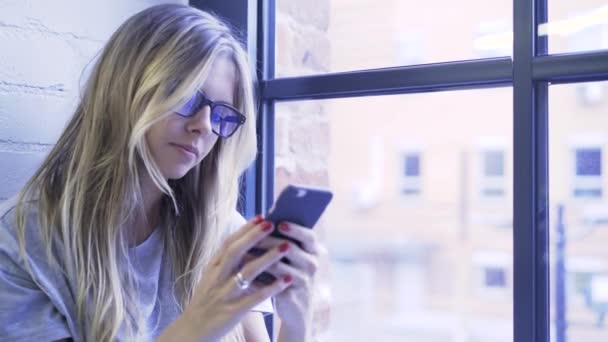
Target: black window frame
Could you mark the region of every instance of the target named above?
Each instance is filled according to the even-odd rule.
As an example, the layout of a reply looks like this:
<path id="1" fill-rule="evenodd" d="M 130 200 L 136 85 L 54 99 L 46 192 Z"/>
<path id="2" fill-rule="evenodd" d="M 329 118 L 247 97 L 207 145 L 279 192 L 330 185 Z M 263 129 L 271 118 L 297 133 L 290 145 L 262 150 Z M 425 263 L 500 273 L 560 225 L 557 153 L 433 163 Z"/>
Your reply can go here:
<path id="1" fill-rule="evenodd" d="M 276 101 L 307 100 L 394 94 L 409 94 L 422 92 L 502 87 L 509 86 L 513 88 L 513 192 L 513 260 L 514 342 L 548 342 L 550 337 L 549 282 L 548 123 L 548 85 L 608 80 L 608 50 L 548 55 L 547 37 L 537 35 L 538 24 L 547 22 L 548 0 L 513 0 L 513 56 L 356 71 L 275 79 L 275 0 L 202 0 L 189 2 L 194 6 L 214 11 L 228 19 L 245 33 L 251 58 L 256 61 L 254 67 L 261 86 L 261 108 L 258 119 L 259 155 L 254 166 L 247 172 L 243 180 L 241 208 L 246 217 L 265 212 L 272 205 L 274 189 L 274 106 Z"/>

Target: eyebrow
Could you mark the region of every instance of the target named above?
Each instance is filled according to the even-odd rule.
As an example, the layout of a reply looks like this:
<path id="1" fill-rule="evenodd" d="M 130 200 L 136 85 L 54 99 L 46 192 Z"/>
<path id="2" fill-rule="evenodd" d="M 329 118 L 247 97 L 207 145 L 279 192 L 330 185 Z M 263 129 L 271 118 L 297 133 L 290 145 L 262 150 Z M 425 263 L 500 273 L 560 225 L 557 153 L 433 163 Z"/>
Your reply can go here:
<path id="1" fill-rule="evenodd" d="M 207 95 L 207 93 L 200 88 L 199 89 L 198 87 L 197 92 L 200 92 L 204 97 L 213 102 L 215 102 L 227 104 L 234 107 L 234 101 L 228 101 L 212 99 Z"/>

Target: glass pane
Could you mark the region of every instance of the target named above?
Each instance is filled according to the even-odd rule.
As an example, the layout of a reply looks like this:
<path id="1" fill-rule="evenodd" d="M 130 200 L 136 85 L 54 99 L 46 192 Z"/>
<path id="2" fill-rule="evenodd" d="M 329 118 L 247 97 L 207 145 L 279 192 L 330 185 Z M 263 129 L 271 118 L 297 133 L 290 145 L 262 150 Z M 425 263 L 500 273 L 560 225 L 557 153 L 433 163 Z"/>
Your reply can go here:
<path id="1" fill-rule="evenodd" d="M 608 341 L 608 323 L 604 320 L 608 310 L 608 250 L 605 245 L 608 240 L 608 204 L 604 191 L 608 185 L 608 179 L 604 174 L 608 148 L 608 82 L 599 82 L 550 86 L 550 123 L 549 163 L 551 226 L 551 301 L 553 341 Z"/>
<path id="2" fill-rule="evenodd" d="M 539 26 L 539 35 L 548 35 L 549 41 L 549 53 L 553 54 L 557 53 L 578 52 L 604 49 L 608 49 L 608 3 L 604 0 L 580 0 L 576 1 L 564 0 L 549 0 L 548 12 L 549 23 Z"/>
<path id="3" fill-rule="evenodd" d="M 508 0 L 481 1 L 483 0 L 425 2 L 414 0 L 322 0 L 308 1 L 276 0 L 276 76 L 280 77 L 398 66 L 504 56 L 511 56 L 512 46 L 512 1 Z"/>
<path id="4" fill-rule="evenodd" d="M 485 160 L 485 176 L 503 176 L 504 172 L 504 159 L 502 151 L 487 151 L 484 156 Z"/>
<path id="5" fill-rule="evenodd" d="M 576 176 L 601 176 L 601 149 L 595 148 L 592 149 L 586 148 L 582 149 L 578 149 L 576 152 Z"/>
<path id="6" fill-rule="evenodd" d="M 407 155 L 405 158 L 405 164 L 406 162 L 405 171 L 405 176 L 417 176 L 420 174 L 419 165 L 419 156 L 417 155 Z"/>
<path id="7" fill-rule="evenodd" d="M 334 192 L 334 200 L 315 229 L 329 250 L 329 257 L 320 272 L 316 330 L 321 341 L 418 341 L 512 341 L 512 298 L 513 280 L 512 247 L 512 170 L 506 167 L 485 177 L 486 151 L 499 151 L 505 165 L 512 165 L 512 89 L 500 89 L 278 103 L 276 107 L 275 156 L 277 194 L 288 182 L 328 187 Z M 488 196 L 486 190 L 496 192 Z"/>

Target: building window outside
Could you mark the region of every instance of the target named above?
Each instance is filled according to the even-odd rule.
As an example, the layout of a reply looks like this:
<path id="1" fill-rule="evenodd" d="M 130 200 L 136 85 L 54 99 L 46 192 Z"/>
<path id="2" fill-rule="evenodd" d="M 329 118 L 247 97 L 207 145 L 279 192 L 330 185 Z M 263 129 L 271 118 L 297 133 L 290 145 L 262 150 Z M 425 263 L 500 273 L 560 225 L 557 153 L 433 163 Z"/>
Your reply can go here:
<path id="1" fill-rule="evenodd" d="M 484 298 L 493 298 L 499 300 L 508 300 L 510 295 L 509 289 L 511 288 L 510 276 L 512 267 L 511 260 L 512 257 L 509 252 L 497 250 L 487 250 L 483 251 L 478 251 L 473 253 L 474 281 L 478 294 Z"/>
<path id="2" fill-rule="evenodd" d="M 402 173 L 403 177 L 402 179 L 401 194 L 405 196 L 415 196 L 420 195 L 421 191 L 421 158 L 420 153 L 416 152 L 408 152 L 404 154 L 403 159 Z"/>
<path id="3" fill-rule="evenodd" d="M 483 271 L 484 273 L 484 286 L 487 288 L 502 288 L 506 287 L 506 270 L 502 267 L 485 267 Z"/>
<path id="4" fill-rule="evenodd" d="M 491 150 L 486 150 L 482 151 L 482 173 L 481 196 L 485 198 L 505 197 L 505 171 L 504 150 L 500 149 Z"/>
<path id="5" fill-rule="evenodd" d="M 600 147 L 586 147 L 584 148 L 576 148 L 574 154 L 574 179 L 573 196 L 577 198 L 601 198 L 603 195 L 602 182 L 602 152 Z"/>

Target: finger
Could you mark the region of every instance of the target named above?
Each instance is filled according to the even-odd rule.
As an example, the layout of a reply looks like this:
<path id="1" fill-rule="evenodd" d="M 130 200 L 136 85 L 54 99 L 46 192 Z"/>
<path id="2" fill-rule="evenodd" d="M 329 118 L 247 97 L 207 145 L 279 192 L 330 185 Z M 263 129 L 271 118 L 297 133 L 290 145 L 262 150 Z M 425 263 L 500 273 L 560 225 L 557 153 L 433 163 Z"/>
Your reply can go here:
<path id="1" fill-rule="evenodd" d="M 259 224 L 262 223 L 264 219 L 262 215 L 257 215 L 251 219 L 233 233 L 225 240 L 225 244 L 230 244 L 234 242 L 240 238 L 248 232 L 254 227 Z"/>
<path id="2" fill-rule="evenodd" d="M 318 268 L 318 257 L 305 251 L 296 244 L 290 242 L 290 245 L 286 252 L 286 256 L 292 266 L 305 273 L 313 277 L 316 273 Z"/>
<path id="3" fill-rule="evenodd" d="M 233 240 L 229 243 L 224 245 L 224 253 L 221 253 L 222 257 L 223 267 L 221 276 L 225 277 L 229 276 L 235 270 L 245 254 L 256 244 L 265 237 L 272 232 L 273 226 L 271 222 L 267 221 L 262 221 L 262 222 L 252 227 L 242 236 L 235 240 Z"/>
<path id="4" fill-rule="evenodd" d="M 296 224 L 288 222 L 281 222 L 278 226 L 278 230 L 284 235 L 288 237 L 292 238 L 300 242 L 304 250 L 312 254 L 318 254 L 319 250 L 316 234 L 312 229 L 300 226 Z"/>
<path id="5" fill-rule="evenodd" d="M 249 252 L 250 252 L 255 255 L 259 255 L 264 253 L 266 251 L 276 247 L 285 241 L 285 239 L 279 237 L 275 237 L 271 235 L 269 235 L 257 243 Z"/>
<path id="6" fill-rule="evenodd" d="M 274 296 L 283 291 L 292 285 L 294 280 L 293 276 L 289 274 L 285 274 L 285 275 L 278 277 L 276 281 L 269 285 L 260 287 L 255 291 L 249 293 L 244 296 L 240 297 L 239 302 L 240 306 L 246 310 L 249 310 L 254 307 L 258 305 L 269 298 Z"/>
<path id="7" fill-rule="evenodd" d="M 224 240 L 224 245 L 229 245 L 233 243 L 255 227 L 255 226 L 263 221 L 263 215 L 256 215 L 255 217 L 248 221 Z M 221 263 L 223 255 L 222 253 L 217 253 L 213 258 L 211 262 L 212 265 L 217 266 Z"/>
<path id="8" fill-rule="evenodd" d="M 271 266 L 267 271 L 272 274 L 279 279 L 289 275 L 293 277 L 293 286 L 304 286 L 308 287 L 312 284 L 313 276 L 307 274 L 296 268 L 291 265 L 287 264 L 283 262 L 279 262 Z"/>
<path id="9" fill-rule="evenodd" d="M 259 275 L 267 269 L 274 264 L 278 262 L 285 256 L 289 249 L 291 245 L 287 242 L 285 242 L 270 250 L 263 255 L 250 261 L 244 265 L 240 271 L 246 281 L 250 283 Z M 241 289 L 236 286 L 236 289 Z"/>

